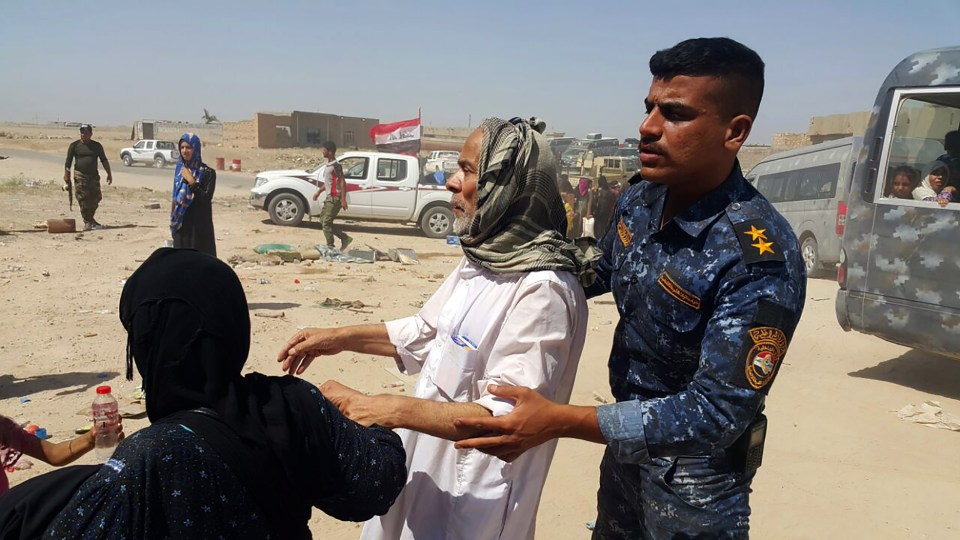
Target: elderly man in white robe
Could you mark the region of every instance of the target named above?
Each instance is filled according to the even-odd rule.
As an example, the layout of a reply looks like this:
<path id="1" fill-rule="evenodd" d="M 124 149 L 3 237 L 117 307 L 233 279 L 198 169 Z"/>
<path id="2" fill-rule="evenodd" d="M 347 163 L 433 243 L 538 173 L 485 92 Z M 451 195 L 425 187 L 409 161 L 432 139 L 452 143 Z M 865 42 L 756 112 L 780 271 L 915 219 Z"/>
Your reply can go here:
<path id="1" fill-rule="evenodd" d="M 556 442 L 544 444 L 510 463 L 475 451 L 456 450 L 453 441 L 479 434 L 471 428 L 454 426 L 455 418 L 507 415 L 514 405 L 489 393 L 488 385 L 508 384 L 532 388 L 550 400 L 568 402 L 587 330 L 587 306 L 581 282 L 590 279 L 589 258 L 564 236 L 566 218 L 557 186 L 554 159 L 542 134 L 544 123 L 536 121 L 488 119 L 467 139 L 459 160 L 460 171 L 447 182 L 464 257 L 417 315 L 381 324 L 301 330 L 284 346 L 278 358 L 286 372 L 300 375 L 315 357 L 349 351 L 393 357 L 402 372 L 420 374 L 413 397 L 385 394 L 368 396 L 330 380 L 320 388 L 349 418 L 366 425 L 376 424 L 399 430 L 407 455 L 408 483 L 388 514 L 368 521 L 361 536 L 365 539 L 521 539 L 534 537 L 537 508 Z"/>

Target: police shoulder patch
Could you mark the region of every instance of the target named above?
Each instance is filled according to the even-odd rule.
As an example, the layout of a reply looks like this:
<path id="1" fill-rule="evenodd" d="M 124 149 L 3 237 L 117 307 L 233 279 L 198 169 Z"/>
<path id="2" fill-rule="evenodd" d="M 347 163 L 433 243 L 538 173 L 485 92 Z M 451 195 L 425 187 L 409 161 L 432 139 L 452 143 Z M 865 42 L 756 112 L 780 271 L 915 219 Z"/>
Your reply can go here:
<path id="1" fill-rule="evenodd" d="M 768 230 L 760 220 L 751 220 L 733 225 L 742 250 L 744 262 L 748 264 L 770 261 L 785 262 L 785 257 L 781 249 L 774 239 L 768 236 Z"/>
<path id="2" fill-rule="evenodd" d="M 744 340 L 742 356 L 740 360 L 742 366 L 735 377 L 735 383 L 739 386 L 765 392 L 775 377 L 787 350 L 789 338 L 783 328 L 790 328 L 792 313 L 789 309 L 767 300 L 760 300 L 755 318 Z"/>

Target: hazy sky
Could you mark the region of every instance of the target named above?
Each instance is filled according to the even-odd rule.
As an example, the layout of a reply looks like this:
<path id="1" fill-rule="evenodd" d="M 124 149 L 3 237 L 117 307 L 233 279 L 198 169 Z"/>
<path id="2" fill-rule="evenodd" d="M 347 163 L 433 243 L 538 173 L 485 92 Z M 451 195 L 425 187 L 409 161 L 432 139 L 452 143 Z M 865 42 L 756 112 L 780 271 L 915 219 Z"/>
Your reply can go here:
<path id="1" fill-rule="evenodd" d="M 420 106 L 424 125 L 466 125 L 471 114 L 474 127 L 483 116 L 540 116 L 553 128 L 577 137 L 591 131 L 621 138 L 636 135 L 650 78 L 647 63 L 652 53 L 689 37 L 728 36 L 753 47 L 766 62 L 766 93 L 750 144 L 768 144 L 774 132 L 806 132 L 810 116 L 868 110 L 884 77 L 899 60 L 917 50 L 960 44 L 960 0 L 783 0 L 559 1 L 340 1 L 70 2 L 4 2 L 0 9 L 0 121 L 71 121 L 124 125 L 140 118 L 199 121 L 204 106 L 224 121 L 251 119 L 256 111 L 317 111 L 378 118 L 385 122 L 415 117 Z"/>

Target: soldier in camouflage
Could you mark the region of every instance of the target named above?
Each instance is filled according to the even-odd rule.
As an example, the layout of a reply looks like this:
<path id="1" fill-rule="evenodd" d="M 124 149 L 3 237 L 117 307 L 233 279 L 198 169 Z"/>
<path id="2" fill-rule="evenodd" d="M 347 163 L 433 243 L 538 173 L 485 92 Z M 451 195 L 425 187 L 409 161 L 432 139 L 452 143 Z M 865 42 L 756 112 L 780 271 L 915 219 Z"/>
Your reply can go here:
<path id="1" fill-rule="evenodd" d="M 65 165 L 64 182 L 68 188 L 73 183 L 76 197 L 84 224 L 84 230 L 98 229 L 103 227 L 95 219 L 95 214 L 102 197 L 97 161 L 99 160 L 107 174 L 107 185 L 112 185 L 112 173 L 102 145 L 96 141 L 92 140 L 92 126 L 84 123 L 80 128 L 80 139 L 73 142 L 68 148 Z M 73 168 L 73 179 L 71 182 L 71 168 Z"/>
<path id="2" fill-rule="evenodd" d="M 747 538 L 749 527 L 749 493 L 765 436 L 764 400 L 782 362 L 803 308 L 806 277 L 796 238 L 788 224 L 744 178 L 735 156 L 749 134 L 761 100 L 764 63 L 754 51 L 727 38 L 691 39 L 654 55 L 649 63 L 654 79 L 646 100 L 647 116 L 640 128 L 642 174 L 632 179 L 618 201 L 611 227 L 600 243 L 604 253 L 588 296 L 612 291 L 620 315 L 609 363 L 611 388 L 618 403 L 593 407 L 554 404 L 528 389 L 500 386 L 492 393 L 517 401 L 513 413 L 499 418 L 463 420 L 463 424 L 487 429 L 491 436 L 459 442 L 460 448 L 477 448 L 510 461 L 529 448 L 555 437 L 574 437 L 607 445 L 601 468 L 595 538 Z"/>

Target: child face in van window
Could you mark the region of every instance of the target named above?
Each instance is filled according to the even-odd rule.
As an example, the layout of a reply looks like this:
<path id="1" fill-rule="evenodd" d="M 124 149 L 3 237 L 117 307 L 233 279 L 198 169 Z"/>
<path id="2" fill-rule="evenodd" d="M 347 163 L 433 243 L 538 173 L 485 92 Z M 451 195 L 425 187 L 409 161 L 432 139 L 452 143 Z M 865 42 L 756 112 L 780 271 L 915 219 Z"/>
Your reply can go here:
<path id="1" fill-rule="evenodd" d="M 910 178 L 905 175 L 898 175 L 893 179 L 892 186 L 892 195 L 894 198 L 907 199 L 911 199 L 912 197 L 913 184 Z"/>
<path id="2" fill-rule="evenodd" d="M 931 172 L 928 177 L 929 182 L 931 187 L 935 192 L 939 193 L 943 188 L 945 183 L 946 169 L 940 168 Z"/>

